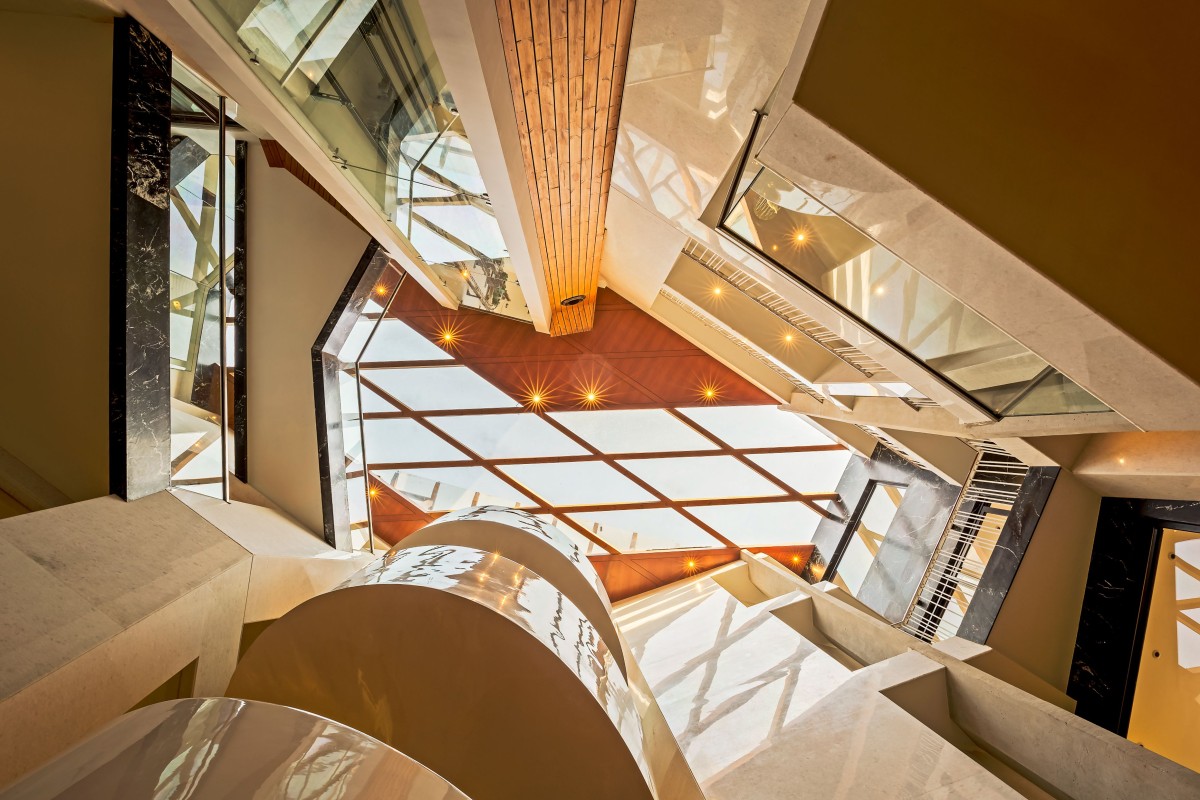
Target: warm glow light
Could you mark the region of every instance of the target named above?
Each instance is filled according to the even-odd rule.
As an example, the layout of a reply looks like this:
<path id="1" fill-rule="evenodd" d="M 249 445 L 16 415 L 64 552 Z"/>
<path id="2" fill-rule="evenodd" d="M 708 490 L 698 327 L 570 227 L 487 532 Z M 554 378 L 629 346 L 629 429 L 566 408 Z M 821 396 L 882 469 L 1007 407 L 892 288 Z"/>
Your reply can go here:
<path id="1" fill-rule="evenodd" d="M 380 296 L 388 295 L 388 286 L 381 284 L 375 287 L 375 293 Z"/>
<path id="2" fill-rule="evenodd" d="M 457 322 L 447 320 L 441 323 L 435 332 L 436 342 L 447 349 L 456 349 L 463 341 L 462 332 Z"/>
<path id="3" fill-rule="evenodd" d="M 720 387 L 714 383 L 710 382 L 706 382 L 699 387 L 699 397 L 705 402 L 714 402 L 721 396 Z"/>
<path id="4" fill-rule="evenodd" d="M 793 343 L 795 338 L 794 334 L 790 333 L 786 333 L 783 338 L 784 342 L 788 344 Z"/>
<path id="5" fill-rule="evenodd" d="M 686 559 L 683 564 L 683 571 L 687 574 L 691 575 L 698 571 L 699 565 L 695 559 Z"/>
<path id="6" fill-rule="evenodd" d="M 380 491 L 379 488 L 375 486 L 371 486 L 369 489 L 369 496 L 373 499 L 379 496 Z"/>
<path id="7" fill-rule="evenodd" d="M 886 292 L 886 288 L 883 286 L 876 286 L 873 291 L 874 295 L 879 296 L 883 296 Z"/>
<path id="8" fill-rule="evenodd" d="M 461 271 L 461 276 L 464 278 L 469 278 L 470 274 L 468 270 L 465 269 Z"/>
<path id="9" fill-rule="evenodd" d="M 600 407 L 605 401 L 605 394 L 604 387 L 598 382 L 594 381 L 590 381 L 580 385 L 576 396 L 580 405 L 590 409 Z"/>
<path id="10" fill-rule="evenodd" d="M 712 289 L 712 294 L 715 296 L 720 296 L 722 293 L 722 287 L 718 286 L 714 286 Z"/>
<path id="11" fill-rule="evenodd" d="M 799 243 L 803 243 L 806 239 L 806 235 L 802 232 L 797 232 L 793 237 L 795 242 L 799 244 Z"/>
<path id="12" fill-rule="evenodd" d="M 528 383 L 523 386 L 523 400 L 525 405 L 534 410 L 540 410 L 546 407 L 552 402 L 554 395 L 549 386 L 540 380 Z"/>
<path id="13" fill-rule="evenodd" d="M 801 560 L 799 556 L 797 555 L 793 555 L 791 560 L 792 560 L 793 565 L 797 565 L 799 564 Z"/>

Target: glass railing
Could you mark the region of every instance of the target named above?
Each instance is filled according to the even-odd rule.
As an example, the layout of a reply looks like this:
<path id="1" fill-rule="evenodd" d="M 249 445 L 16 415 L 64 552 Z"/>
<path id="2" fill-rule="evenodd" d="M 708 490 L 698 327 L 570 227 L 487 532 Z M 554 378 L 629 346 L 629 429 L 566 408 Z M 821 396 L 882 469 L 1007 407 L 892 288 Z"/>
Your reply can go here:
<path id="1" fill-rule="evenodd" d="M 218 108 L 221 102 L 214 92 L 178 63 L 173 68 L 170 186 L 169 200 L 170 234 L 171 484 L 218 497 L 224 497 L 224 475 L 236 458 L 232 415 L 228 401 L 237 308 L 237 298 L 230 289 L 238 278 L 234 259 L 235 194 L 237 187 L 233 138 L 221 140 Z"/>
<path id="2" fill-rule="evenodd" d="M 494 215 L 470 144 L 415 0 L 194 0 L 197 6 L 238 50 L 365 197 L 393 224 L 434 276 L 467 305 L 528 321 L 529 313 L 508 261 L 508 250 Z"/>
<path id="3" fill-rule="evenodd" d="M 1011 337 L 902 260 L 853 227 L 807 193 L 768 168 L 761 168 L 749 174 L 749 184 L 735 196 L 721 226 L 755 251 L 825 297 L 1000 417 L 1013 416 L 1098 412 L 1109 411 L 1108 407 Z"/>

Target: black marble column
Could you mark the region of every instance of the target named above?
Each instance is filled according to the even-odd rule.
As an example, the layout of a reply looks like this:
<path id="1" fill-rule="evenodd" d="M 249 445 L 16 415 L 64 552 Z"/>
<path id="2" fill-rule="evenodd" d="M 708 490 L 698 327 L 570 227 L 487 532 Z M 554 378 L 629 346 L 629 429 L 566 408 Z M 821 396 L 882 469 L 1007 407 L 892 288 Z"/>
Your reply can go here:
<path id="1" fill-rule="evenodd" d="M 170 473 L 169 219 L 171 54 L 168 48 L 131 17 L 115 19 L 114 40 L 110 239 L 110 485 L 113 493 L 131 500 L 168 488 Z"/>
<path id="2" fill-rule="evenodd" d="M 231 288 L 235 306 L 234 317 L 233 390 L 230 406 L 233 417 L 234 443 L 233 473 L 243 482 L 249 482 L 248 459 L 247 392 L 247 221 L 246 217 L 247 199 L 247 141 L 238 140 L 235 147 L 234 207 L 233 240 L 234 249 Z"/>
<path id="3" fill-rule="evenodd" d="M 1119 498 L 1103 498 L 1101 504 L 1067 692 L 1077 703 L 1076 714 L 1122 736 L 1127 734 L 1163 528 L 1200 530 L 1200 501 L 1154 501 Z"/>
<path id="4" fill-rule="evenodd" d="M 843 521 L 823 519 L 814 534 L 814 541 L 820 554 L 834 566 L 849 532 L 872 486 L 877 483 L 899 484 L 906 487 L 905 495 L 858 593 L 859 599 L 892 621 L 900 621 L 906 612 L 945 529 L 961 487 L 943 480 L 931 472 L 919 469 L 880 444 L 869 459 L 852 459 L 838 484 L 837 490 L 852 513 Z"/>
<path id="5" fill-rule="evenodd" d="M 319 463 L 322 498 L 324 538 L 332 546 L 342 549 L 349 549 L 350 527 L 346 469 L 346 456 L 342 426 L 346 416 L 342 410 L 339 372 L 343 365 L 339 354 L 358 321 L 363 315 L 378 286 L 384 286 L 392 292 L 398 287 L 401 275 L 379 243 L 373 240 L 369 244 L 321 331 L 312 349 Z M 356 355 L 341 354 L 353 365 Z"/>
<path id="6" fill-rule="evenodd" d="M 1005 522 L 979 584 L 971 600 L 957 634 L 961 638 L 985 644 L 1034 534 L 1060 471 L 1057 467 L 1035 467 L 1029 469 Z"/>

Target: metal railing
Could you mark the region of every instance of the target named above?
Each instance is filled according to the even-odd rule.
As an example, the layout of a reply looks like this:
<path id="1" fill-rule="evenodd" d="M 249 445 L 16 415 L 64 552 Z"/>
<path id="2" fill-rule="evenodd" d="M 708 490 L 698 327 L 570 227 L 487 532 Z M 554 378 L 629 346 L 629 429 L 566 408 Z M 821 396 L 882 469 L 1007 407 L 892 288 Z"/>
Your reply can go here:
<path id="1" fill-rule="evenodd" d="M 970 444 L 979 451 L 979 457 L 959 497 L 949 522 L 904 618 L 896 627 L 926 642 L 939 641 L 956 635 L 983 576 L 1029 468 L 1006 451 L 989 441 L 971 439 Z"/>
<path id="2" fill-rule="evenodd" d="M 868 377 L 887 370 L 882 365 L 862 352 L 756 279 L 698 241 L 689 238 L 682 251 L 694 261 L 734 285 L 743 293 Z"/>

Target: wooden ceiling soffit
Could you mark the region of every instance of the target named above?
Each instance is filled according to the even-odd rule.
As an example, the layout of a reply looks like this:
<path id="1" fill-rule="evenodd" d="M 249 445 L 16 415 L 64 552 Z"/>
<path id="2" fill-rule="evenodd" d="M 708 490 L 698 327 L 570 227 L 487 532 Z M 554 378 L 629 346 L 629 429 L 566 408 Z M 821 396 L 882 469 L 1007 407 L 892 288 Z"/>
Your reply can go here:
<path id="1" fill-rule="evenodd" d="M 496 0 L 505 53 L 552 317 L 550 335 L 563 335 L 590 330 L 593 321 L 604 225 L 631 34 L 635 0 Z M 578 296 L 584 300 L 572 305 L 562 304 Z"/>

